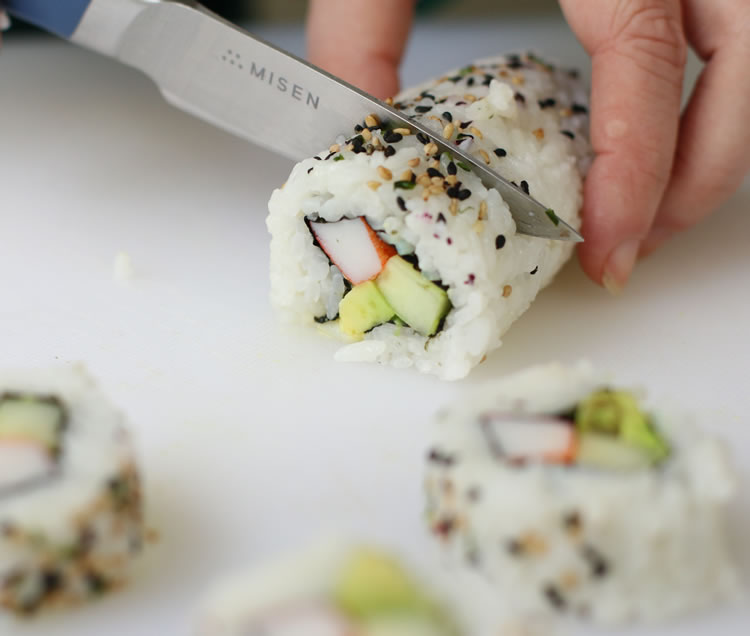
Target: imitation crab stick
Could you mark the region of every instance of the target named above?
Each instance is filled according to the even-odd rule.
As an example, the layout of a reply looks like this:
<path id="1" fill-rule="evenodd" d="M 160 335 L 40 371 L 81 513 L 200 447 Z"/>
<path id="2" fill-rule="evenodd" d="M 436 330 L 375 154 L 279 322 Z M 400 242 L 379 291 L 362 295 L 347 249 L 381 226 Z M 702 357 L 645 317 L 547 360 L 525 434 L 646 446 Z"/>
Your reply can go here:
<path id="1" fill-rule="evenodd" d="M 395 248 L 383 241 L 367 222 L 363 216 L 334 222 L 313 221 L 309 223 L 310 228 L 321 248 L 333 263 L 351 283 L 355 285 L 375 278 L 383 269 L 388 260 L 397 253 Z"/>
<path id="2" fill-rule="evenodd" d="M 546 463 L 564 464 L 571 463 L 575 460 L 578 446 L 575 428 L 568 423 L 556 418 L 541 416 L 523 416 L 498 413 L 485 415 L 482 419 L 481 424 L 484 433 L 487 438 L 494 453 L 511 461 L 537 460 Z"/>

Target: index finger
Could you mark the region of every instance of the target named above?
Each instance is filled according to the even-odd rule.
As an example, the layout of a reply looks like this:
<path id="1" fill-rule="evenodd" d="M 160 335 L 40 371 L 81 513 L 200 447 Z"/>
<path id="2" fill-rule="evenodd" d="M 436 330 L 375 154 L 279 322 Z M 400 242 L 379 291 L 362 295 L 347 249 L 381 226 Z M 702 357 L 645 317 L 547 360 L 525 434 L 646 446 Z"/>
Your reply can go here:
<path id="1" fill-rule="evenodd" d="M 415 0 L 382 0 L 375 2 L 368 0 L 311 0 L 308 17 L 308 55 L 311 61 L 347 81 L 380 98 L 385 98 L 396 94 L 399 86 L 398 70 L 413 19 Z"/>
<path id="2" fill-rule="evenodd" d="M 585 183 L 583 218 L 584 241 L 579 250 L 580 261 L 587 274 L 613 292 L 619 292 L 627 281 L 638 254 L 640 242 L 647 234 L 660 203 L 671 171 L 677 138 L 683 73 L 686 55 L 686 46 L 682 28 L 680 3 L 676 0 L 631 0 L 627 2 L 603 3 L 599 0 L 562 0 L 561 5 L 572 28 L 592 58 L 591 137 L 596 156 Z"/>

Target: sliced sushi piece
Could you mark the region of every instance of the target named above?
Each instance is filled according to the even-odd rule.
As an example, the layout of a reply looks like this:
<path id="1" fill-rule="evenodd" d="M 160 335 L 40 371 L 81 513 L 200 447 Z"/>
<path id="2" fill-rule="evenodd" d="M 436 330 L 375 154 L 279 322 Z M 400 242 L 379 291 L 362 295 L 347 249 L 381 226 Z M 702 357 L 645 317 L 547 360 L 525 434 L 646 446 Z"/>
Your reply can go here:
<path id="1" fill-rule="evenodd" d="M 0 375 L 0 610 L 26 616 L 48 607 L 61 607 L 96 597 L 124 582 L 131 561 L 141 549 L 143 530 L 139 479 L 129 439 L 120 415 L 99 393 L 81 369 L 35 373 L 25 372 Z"/>
<path id="2" fill-rule="evenodd" d="M 402 324 L 392 319 L 377 323 L 372 313 L 364 322 L 368 329 L 358 329 L 353 342 L 351 324 L 342 330 L 345 343 L 336 355 L 337 359 L 407 366 L 451 380 L 462 378 L 501 343 L 502 336 L 571 255 L 573 244 L 518 235 L 507 205 L 497 190 L 487 189 L 476 174 L 449 151 L 441 152 L 428 138 L 368 117 L 331 149 L 296 165 L 285 185 L 271 196 L 267 225 L 271 235 L 271 302 L 287 322 L 334 321 L 340 301 L 364 281 L 374 281 Z M 568 71 L 546 64 L 532 54 L 484 59 L 400 94 L 394 106 L 519 186 L 555 211 L 549 217 L 579 227 L 583 180 L 591 154 L 587 138 L 586 90 Z"/>
<path id="3" fill-rule="evenodd" d="M 258 633 L 267 636 L 461 636 L 460 631 L 449 611 L 409 573 L 397 559 L 379 549 L 368 546 L 347 548 L 339 544 L 314 549 L 219 585 L 209 595 L 198 615 L 198 633 L 202 636 L 241 636 Z"/>
<path id="4" fill-rule="evenodd" d="M 538 366 L 465 394 L 459 403 L 442 411 L 428 458 L 426 485 L 428 527 L 455 568 L 481 572 L 481 581 L 521 616 L 580 616 L 606 625 L 667 619 L 737 597 L 739 582 L 724 532 L 725 512 L 736 490 L 736 478 L 721 443 L 697 430 L 689 416 L 656 408 L 632 391 L 614 387 L 586 363 L 570 367 L 555 365 Z"/>

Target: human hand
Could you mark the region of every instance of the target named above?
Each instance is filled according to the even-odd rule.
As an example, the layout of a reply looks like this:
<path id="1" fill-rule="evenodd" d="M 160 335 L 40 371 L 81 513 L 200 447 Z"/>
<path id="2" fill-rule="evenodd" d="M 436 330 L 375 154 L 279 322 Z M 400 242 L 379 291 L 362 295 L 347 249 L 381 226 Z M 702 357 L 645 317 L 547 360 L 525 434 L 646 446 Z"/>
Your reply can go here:
<path id="1" fill-rule="evenodd" d="M 586 179 L 583 215 L 583 234 L 586 240 L 578 252 L 585 272 L 614 292 L 623 289 L 637 256 L 648 254 L 679 230 L 686 229 L 705 217 L 738 188 L 750 168 L 750 76 L 747 66 L 750 61 L 750 2 L 746 0 L 610 0 L 559 0 L 567 21 L 592 58 L 591 139 L 597 157 Z M 680 104 L 688 42 L 707 63 L 681 118 Z"/>
<path id="2" fill-rule="evenodd" d="M 2 31 L 6 29 L 10 26 L 10 22 L 4 10 L 0 7 L 0 46 L 2 43 Z"/>
<path id="3" fill-rule="evenodd" d="M 584 242 L 579 249 L 580 262 L 588 275 L 615 293 L 623 288 L 638 256 L 648 254 L 678 230 L 686 229 L 711 212 L 739 186 L 750 168 L 750 75 L 745 67 L 750 59 L 750 2 L 745 0 L 560 0 L 567 21 L 592 58 L 591 135 L 597 157 L 586 180 L 583 215 Z M 414 0 L 383 0 L 376 6 L 364 0 L 311 0 L 308 28 L 310 60 L 381 98 L 392 95 L 398 90 L 397 70 L 413 16 Z M 681 119 L 680 102 L 688 41 L 707 64 Z"/>

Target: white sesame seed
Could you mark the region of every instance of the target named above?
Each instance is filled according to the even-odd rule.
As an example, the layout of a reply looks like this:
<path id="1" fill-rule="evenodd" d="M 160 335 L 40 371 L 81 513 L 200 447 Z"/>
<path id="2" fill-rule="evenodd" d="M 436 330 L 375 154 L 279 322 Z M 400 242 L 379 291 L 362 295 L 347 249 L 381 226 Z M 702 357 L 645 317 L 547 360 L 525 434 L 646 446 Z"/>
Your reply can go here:
<path id="1" fill-rule="evenodd" d="M 380 165 L 379 167 L 378 165 L 377 171 L 380 177 L 387 181 L 392 179 L 392 173 L 389 169 L 384 166 Z"/>

